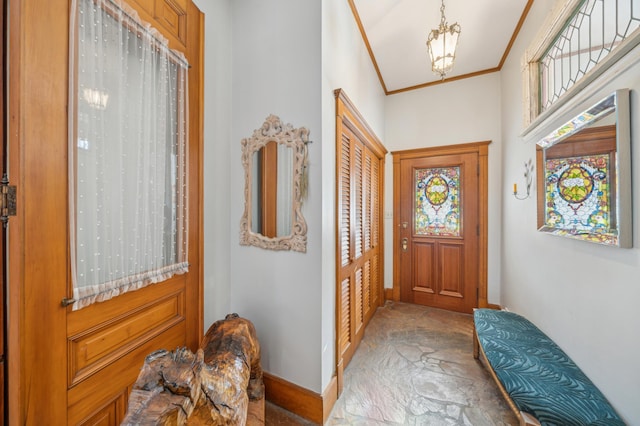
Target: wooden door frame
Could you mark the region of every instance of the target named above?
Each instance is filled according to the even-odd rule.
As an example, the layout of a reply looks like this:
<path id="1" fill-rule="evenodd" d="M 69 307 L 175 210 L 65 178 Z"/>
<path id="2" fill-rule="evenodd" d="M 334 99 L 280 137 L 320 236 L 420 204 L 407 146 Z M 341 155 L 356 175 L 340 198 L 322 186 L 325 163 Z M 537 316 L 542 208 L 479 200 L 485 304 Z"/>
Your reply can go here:
<path id="1" fill-rule="evenodd" d="M 11 183 L 17 186 L 17 216 L 11 218 L 8 225 L 9 286 L 8 305 L 8 412 L 10 424 L 27 424 L 46 419 L 64 419 L 66 425 L 67 389 L 66 313 L 59 303 L 67 294 L 69 260 L 68 255 L 67 120 L 69 28 L 69 0 L 53 0 L 36 5 L 26 0 L 11 1 L 9 13 L 9 93 L 8 140 L 10 156 L 8 160 Z M 40 178 L 57 170 L 60 178 L 53 181 Z M 43 237 L 60 242 L 53 247 L 43 243 Z M 48 49 L 35 49 L 47 45 Z"/>
<path id="2" fill-rule="evenodd" d="M 482 141 L 480 142 L 397 151 L 392 151 L 393 161 L 393 196 L 394 216 L 393 239 L 393 284 L 392 297 L 395 302 L 400 300 L 400 231 L 400 216 L 401 210 L 400 199 L 401 195 L 400 180 L 400 164 L 402 160 L 458 154 L 477 153 L 478 159 L 479 217 L 478 215 L 479 230 L 478 244 L 479 248 L 478 259 L 478 295 L 477 299 L 478 307 L 489 307 L 487 291 L 488 283 L 487 273 L 488 269 L 487 263 L 488 255 L 488 146 L 492 141 Z"/>

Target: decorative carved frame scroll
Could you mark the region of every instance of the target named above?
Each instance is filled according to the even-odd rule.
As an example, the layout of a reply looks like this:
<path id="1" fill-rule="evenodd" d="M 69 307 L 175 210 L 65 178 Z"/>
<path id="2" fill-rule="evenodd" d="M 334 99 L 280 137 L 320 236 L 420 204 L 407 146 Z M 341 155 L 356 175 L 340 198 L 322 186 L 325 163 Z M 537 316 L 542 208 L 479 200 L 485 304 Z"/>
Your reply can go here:
<path id="1" fill-rule="evenodd" d="M 307 240 L 307 225 L 301 211 L 302 201 L 306 197 L 307 181 L 307 149 L 309 130 L 304 127 L 295 128 L 290 124 L 283 124 L 278 116 L 271 114 L 266 119 L 262 126 L 254 131 L 252 137 L 242 139 L 242 162 L 245 173 L 245 206 L 240 225 L 240 245 L 250 245 L 271 250 L 291 250 L 301 252 L 306 252 Z M 255 153 L 265 146 L 269 141 L 284 145 L 293 149 L 292 218 L 290 235 L 275 237 L 268 237 L 252 231 L 252 205 L 253 159 Z"/>

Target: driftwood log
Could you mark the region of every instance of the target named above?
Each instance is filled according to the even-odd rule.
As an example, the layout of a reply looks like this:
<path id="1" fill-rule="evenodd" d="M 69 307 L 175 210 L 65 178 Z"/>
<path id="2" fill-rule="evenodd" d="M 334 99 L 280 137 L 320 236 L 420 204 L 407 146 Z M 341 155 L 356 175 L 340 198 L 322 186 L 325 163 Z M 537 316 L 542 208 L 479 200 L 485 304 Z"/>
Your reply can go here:
<path id="1" fill-rule="evenodd" d="M 228 314 L 224 320 L 217 321 L 209 328 L 196 354 L 185 348 L 171 352 L 164 350 L 156 351 L 147 357 L 130 395 L 127 413 L 122 425 L 246 425 L 249 400 L 259 400 L 264 398 L 263 375 L 260 362 L 260 348 L 253 323 L 235 314 Z"/>

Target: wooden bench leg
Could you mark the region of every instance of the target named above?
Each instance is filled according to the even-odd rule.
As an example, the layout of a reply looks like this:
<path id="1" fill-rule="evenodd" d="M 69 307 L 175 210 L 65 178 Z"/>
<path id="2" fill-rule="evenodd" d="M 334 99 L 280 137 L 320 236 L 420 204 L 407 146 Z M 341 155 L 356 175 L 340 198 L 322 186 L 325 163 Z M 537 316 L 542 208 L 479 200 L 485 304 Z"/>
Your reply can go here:
<path id="1" fill-rule="evenodd" d="M 479 359 L 479 343 L 477 334 L 476 329 L 474 324 L 473 333 L 473 355 L 474 359 Z"/>

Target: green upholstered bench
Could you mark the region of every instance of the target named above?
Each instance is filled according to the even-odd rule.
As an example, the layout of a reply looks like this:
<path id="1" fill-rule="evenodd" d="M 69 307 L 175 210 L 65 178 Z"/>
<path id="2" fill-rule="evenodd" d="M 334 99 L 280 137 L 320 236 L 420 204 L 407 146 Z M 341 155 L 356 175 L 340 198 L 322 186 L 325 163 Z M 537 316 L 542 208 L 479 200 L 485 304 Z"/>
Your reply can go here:
<path id="1" fill-rule="evenodd" d="M 521 425 L 559 425 L 564 426 L 581 425 L 626 425 L 603 395 L 579 368 L 555 343 L 533 324 L 521 316 L 512 312 L 487 309 L 475 309 L 474 314 L 474 355 L 476 359 L 482 354 L 491 373 L 508 403 L 519 419 Z"/>

